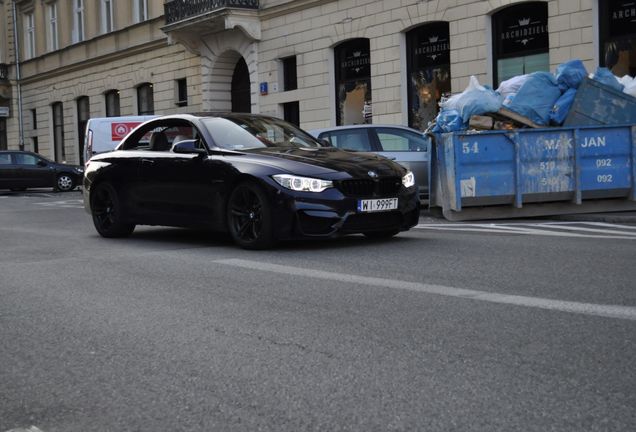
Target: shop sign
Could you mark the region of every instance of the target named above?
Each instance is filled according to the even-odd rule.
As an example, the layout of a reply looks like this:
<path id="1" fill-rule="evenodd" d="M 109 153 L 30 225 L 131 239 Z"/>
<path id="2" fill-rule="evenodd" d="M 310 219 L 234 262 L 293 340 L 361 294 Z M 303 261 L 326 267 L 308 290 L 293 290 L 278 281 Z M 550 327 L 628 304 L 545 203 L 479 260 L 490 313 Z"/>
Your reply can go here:
<path id="1" fill-rule="evenodd" d="M 512 7 L 500 12 L 496 16 L 496 31 L 495 36 L 499 55 L 520 54 L 527 51 L 544 50 L 549 46 L 548 37 L 547 8 L 538 8 L 534 6 L 521 5 L 516 7 Z"/>
<path id="2" fill-rule="evenodd" d="M 611 36 L 622 36 L 636 34 L 636 2 L 632 0 L 624 1 L 609 2 L 609 31 Z"/>

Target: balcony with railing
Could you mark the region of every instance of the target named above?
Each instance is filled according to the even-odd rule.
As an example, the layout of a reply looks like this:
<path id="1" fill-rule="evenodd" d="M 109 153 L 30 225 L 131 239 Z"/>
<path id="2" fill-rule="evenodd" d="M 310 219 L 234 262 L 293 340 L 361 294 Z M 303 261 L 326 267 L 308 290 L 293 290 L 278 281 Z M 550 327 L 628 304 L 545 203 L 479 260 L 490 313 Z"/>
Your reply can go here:
<path id="1" fill-rule="evenodd" d="M 259 6 L 259 0 L 170 0 L 165 2 L 164 7 L 166 25 L 174 24 L 186 20 L 193 18 L 201 18 L 218 11 L 228 8 L 235 9 L 258 10 Z"/>
<path id="2" fill-rule="evenodd" d="M 168 36 L 170 40 L 178 42 L 194 53 L 199 53 L 202 45 L 202 38 L 236 29 L 242 31 L 249 41 L 261 40 L 261 25 L 259 15 L 259 0 L 169 0 L 164 3 L 165 25 L 162 29 Z"/>

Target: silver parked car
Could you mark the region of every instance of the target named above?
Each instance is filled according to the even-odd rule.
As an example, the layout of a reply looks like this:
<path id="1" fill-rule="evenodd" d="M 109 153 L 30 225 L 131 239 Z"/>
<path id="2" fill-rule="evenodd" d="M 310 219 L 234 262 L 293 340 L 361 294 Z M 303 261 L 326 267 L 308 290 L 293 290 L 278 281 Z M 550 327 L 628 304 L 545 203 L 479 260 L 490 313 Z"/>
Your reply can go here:
<path id="1" fill-rule="evenodd" d="M 319 129 L 309 131 L 314 137 L 327 141 L 332 147 L 353 151 L 373 152 L 396 161 L 414 173 L 416 182 L 418 186 L 420 200 L 428 200 L 429 190 L 429 182 L 430 140 L 423 132 L 403 126 L 395 125 L 351 125 Z"/>

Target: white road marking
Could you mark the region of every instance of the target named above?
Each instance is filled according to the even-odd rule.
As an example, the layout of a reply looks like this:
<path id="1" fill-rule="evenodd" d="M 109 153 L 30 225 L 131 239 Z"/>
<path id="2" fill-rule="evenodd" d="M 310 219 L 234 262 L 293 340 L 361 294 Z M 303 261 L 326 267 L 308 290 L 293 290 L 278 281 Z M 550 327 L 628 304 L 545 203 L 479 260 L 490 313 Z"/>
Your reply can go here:
<path id="1" fill-rule="evenodd" d="M 536 235 L 540 236 L 563 237 L 593 238 L 604 239 L 621 239 L 636 240 L 636 227 L 589 222 L 550 222 L 546 223 L 495 223 L 481 224 L 461 223 L 419 224 L 414 227 L 418 229 L 445 231 L 484 232 L 489 232 L 505 234 Z M 592 226 L 594 228 L 588 228 L 584 225 Z"/>
<path id="2" fill-rule="evenodd" d="M 325 280 L 386 288 L 412 291 L 449 297 L 461 298 L 496 303 L 572 313 L 611 318 L 636 321 L 636 306 L 604 305 L 541 298 L 490 292 L 437 285 L 347 274 L 259 262 L 255 261 L 238 259 L 223 259 L 212 262 L 219 264 L 232 266 L 252 270 Z"/>
<path id="3" fill-rule="evenodd" d="M 83 208 L 83 199 L 72 199 L 70 200 L 65 200 L 45 202 L 39 202 L 34 204 L 46 207 L 65 208 Z"/>

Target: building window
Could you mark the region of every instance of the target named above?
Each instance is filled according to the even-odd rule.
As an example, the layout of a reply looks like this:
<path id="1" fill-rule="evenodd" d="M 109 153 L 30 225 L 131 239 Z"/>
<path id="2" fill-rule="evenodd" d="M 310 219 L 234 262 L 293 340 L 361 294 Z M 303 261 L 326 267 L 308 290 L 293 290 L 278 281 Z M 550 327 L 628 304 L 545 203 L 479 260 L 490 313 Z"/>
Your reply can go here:
<path id="1" fill-rule="evenodd" d="M 73 20 L 72 39 L 73 43 L 77 43 L 84 40 L 84 0 L 73 0 Z"/>
<path id="2" fill-rule="evenodd" d="M 101 27 L 102 33 L 108 33 L 113 31 L 113 0 L 101 0 Z"/>
<path id="3" fill-rule="evenodd" d="M 80 163 L 83 163 L 84 155 L 84 147 L 85 133 L 86 125 L 90 117 L 90 111 L 89 96 L 83 96 L 77 99 L 77 117 L 78 123 L 77 123 Z"/>
<path id="4" fill-rule="evenodd" d="M 109 117 L 113 117 L 120 116 L 120 95 L 118 90 L 110 90 L 104 93 L 105 100 L 106 116 Z"/>
<path id="5" fill-rule="evenodd" d="M 176 80 L 176 105 L 181 107 L 183 106 L 187 106 L 188 104 L 187 83 L 187 80 L 188 79 L 185 78 Z"/>
<path id="6" fill-rule="evenodd" d="M 0 117 L 0 150 L 6 150 L 8 149 L 7 140 L 7 122 L 5 117 Z"/>
<path id="7" fill-rule="evenodd" d="M 24 14 L 25 39 L 25 43 L 24 50 L 25 59 L 29 59 L 35 57 L 35 29 L 34 16 L 33 12 Z"/>
<path id="8" fill-rule="evenodd" d="M 138 23 L 148 20 L 148 5 L 147 0 L 133 0 L 133 10 L 134 22 Z"/>
<path id="9" fill-rule="evenodd" d="M 370 50 L 369 40 L 365 38 L 359 38 L 342 43 L 334 48 L 335 60 L 336 100 L 336 119 L 337 125 L 343 125 L 371 123 L 372 117 L 372 101 L 370 63 Z"/>
<path id="10" fill-rule="evenodd" d="M 526 2 L 508 7 L 494 14 L 492 18 L 493 26 L 493 35 L 494 83 L 496 88 L 503 81 L 515 76 L 540 71 L 549 71 L 549 44 L 548 21 L 548 9 L 547 2 Z"/>
<path id="11" fill-rule="evenodd" d="M 291 56 L 282 59 L 283 79 L 283 91 L 288 91 L 297 89 L 297 63 L 296 56 Z"/>
<path id="12" fill-rule="evenodd" d="M 285 120 L 297 126 L 300 126 L 299 111 L 299 104 L 298 100 L 293 102 L 283 103 L 284 119 Z"/>
<path id="13" fill-rule="evenodd" d="M 53 128 L 54 157 L 56 161 L 61 162 L 65 160 L 66 156 L 64 145 L 64 127 L 63 106 L 62 102 L 57 102 L 52 104 Z"/>
<path id="14" fill-rule="evenodd" d="M 39 148 L 38 137 L 36 136 L 31 138 L 32 144 L 32 151 L 36 153 L 39 153 Z"/>
<path id="15" fill-rule="evenodd" d="M 37 130 L 38 125 L 37 124 L 37 116 L 36 109 L 32 109 L 30 110 L 31 112 L 32 128 L 33 130 Z"/>
<path id="16" fill-rule="evenodd" d="M 153 85 L 150 83 L 145 83 L 138 86 L 137 89 L 138 115 L 150 115 L 154 114 L 154 106 Z"/>
<path id="17" fill-rule="evenodd" d="M 47 47 L 48 51 L 56 51 L 59 47 L 59 43 L 57 19 L 57 3 L 52 3 L 47 6 L 48 20 L 48 30 Z"/>
<path id="18" fill-rule="evenodd" d="M 600 8 L 599 18 L 600 38 L 600 63 L 612 71 L 614 75 L 621 77 L 625 75 L 636 76 L 636 5 L 633 0 L 601 0 L 599 4 Z"/>
<path id="19" fill-rule="evenodd" d="M 435 22 L 418 27 L 406 33 L 407 51 L 408 108 L 408 118 L 409 126 L 421 130 L 425 130 L 430 122 L 438 115 L 438 103 L 443 94 L 451 92 L 450 77 L 450 63 L 449 24 L 445 22 Z"/>

